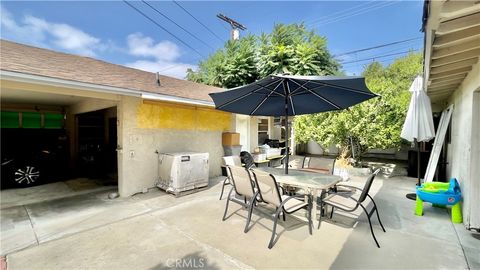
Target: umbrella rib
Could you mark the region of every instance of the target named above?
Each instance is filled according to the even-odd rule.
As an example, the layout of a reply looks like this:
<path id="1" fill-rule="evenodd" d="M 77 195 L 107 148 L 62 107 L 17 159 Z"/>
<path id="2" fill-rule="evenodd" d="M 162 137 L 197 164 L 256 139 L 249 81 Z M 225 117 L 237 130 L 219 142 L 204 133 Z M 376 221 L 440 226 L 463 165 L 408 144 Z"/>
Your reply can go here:
<path id="1" fill-rule="evenodd" d="M 250 114 L 251 115 L 253 115 L 260 107 L 275 91 L 278 87 L 279 86 L 282 84 L 282 81 L 280 81 L 275 88 L 271 89 L 270 88 L 270 92 L 267 96 L 266 95 L 263 99 L 255 108 Z"/>
<path id="2" fill-rule="evenodd" d="M 292 114 L 295 115 L 296 115 L 295 110 L 294 104 L 293 101 L 291 94 L 289 97 L 292 109 Z"/>
<path id="3" fill-rule="evenodd" d="M 286 84 L 286 88 L 288 89 L 284 89 L 286 94 L 290 100 L 291 105 L 292 109 L 292 115 L 295 115 L 295 110 L 293 102 L 290 91 L 290 87 L 288 83 L 289 82 L 287 79 Z M 288 104 L 287 105 L 288 107 Z"/>
<path id="4" fill-rule="evenodd" d="M 312 91 L 315 90 L 319 89 L 323 87 L 325 87 L 325 85 L 320 85 L 322 86 L 315 87 L 311 89 L 308 89 L 305 87 L 304 86 L 306 83 L 311 82 L 311 81 L 306 82 L 304 85 L 300 85 L 300 84 L 294 81 L 292 82 L 296 83 L 299 87 L 299 88 L 303 88 L 305 91 L 305 92 L 299 93 L 294 93 L 298 91 L 298 89 L 291 93 L 291 95 L 296 96 L 294 95 L 299 95 L 306 92 L 312 90 Z"/>
<path id="5" fill-rule="evenodd" d="M 238 101 L 255 93 L 262 89 L 258 89 L 251 91 L 244 95 L 236 98 L 226 103 L 219 106 L 218 105 L 218 109 L 221 109 L 233 103 Z M 256 83 L 254 84 L 259 87 L 264 88 L 271 91 L 268 87 L 260 85 Z M 266 85 L 269 86 L 275 83 L 275 81 L 273 82 Z"/>
<path id="6" fill-rule="evenodd" d="M 263 86 L 261 85 L 256 83 L 254 84 L 262 89 L 257 89 L 251 92 L 257 93 L 259 90 L 268 89 L 266 90 L 271 91 L 273 90 L 267 87 L 272 85 L 277 81 L 275 81 L 271 83 L 266 85 L 267 86 Z M 285 96 L 280 93 L 276 92 L 274 93 L 280 96 L 284 97 Z M 273 89 L 275 90 L 278 86 L 278 85 Z M 281 81 L 280 82 L 281 84 Z"/>
<path id="7" fill-rule="evenodd" d="M 300 87 L 298 88 L 289 94 L 291 95 L 295 95 L 296 92 L 300 90 L 298 89 L 304 88 L 302 89 L 306 89 L 305 86 L 306 84 L 310 82 L 310 80 L 306 81 L 304 84 L 300 85 L 299 83 L 292 79 L 291 81 L 298 85 Z"/>
<path id="8" fill-rule="evenodd" d="M 333 106 L 337 109 L 342 109 L 341 107 L 332 102 L 328 100 L 322 96 L 311 90 L 307 89 L 307 91 L 311 92 L 313 95 L 319 98 Z"/>
<path id="9" fill-rule="evenodd" d="M 223 107 L 227 106 L 244 98 L 249 96 L 250 95 L 251 95 L 255 92 L 250 92 L 242 96 L 236 98 L 230 101 L 229 101 L 226 103 L 219 106 L 218 105 L 218 109 L 222 109 Z"/>
<path id="10" fill-rule="evenodd" d="M 323 82 L 319 82 L 311 81 L 313 83 L 318 85 L 329 86 L 335 88 L 343 89 L 344 90 L 357 93 L 366 95 L 371 96 L 377 96 L 376 94 L 362 91 L 360 90 L 355 89 L 343 86 L 340 86 Z"/>

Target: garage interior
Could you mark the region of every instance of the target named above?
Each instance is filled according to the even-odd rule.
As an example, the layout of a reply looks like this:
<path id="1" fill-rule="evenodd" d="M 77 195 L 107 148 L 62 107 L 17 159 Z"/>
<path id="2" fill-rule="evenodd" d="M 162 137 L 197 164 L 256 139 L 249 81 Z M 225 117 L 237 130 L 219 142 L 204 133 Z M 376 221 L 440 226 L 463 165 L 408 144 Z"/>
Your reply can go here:
<path id="1" fill-rule="evenodd" d="M 93 191 L 106 188 L 117 189 L 118 184 L 117 151 L 117 102 L 112 100 L 67 94 L 66 95 L 49 92 L 41 92 L 7 88 L 2 86 L 1 115 L 2 175 L 1 179 L 2 197 L 2 208 L 18 204 L 14 201 L 29 200 L 24 194 L 29 194 L 28 189 L 43 190 L 47 197 L 52 193 L 57 193 L 65 187 L 58 189 L 58 185 L 66 185 L 73 193 L 78 192 Z M 51 194 L 58 198 L 62 194 Z M 30 199 L 34 200 L 33 193 Z"/>

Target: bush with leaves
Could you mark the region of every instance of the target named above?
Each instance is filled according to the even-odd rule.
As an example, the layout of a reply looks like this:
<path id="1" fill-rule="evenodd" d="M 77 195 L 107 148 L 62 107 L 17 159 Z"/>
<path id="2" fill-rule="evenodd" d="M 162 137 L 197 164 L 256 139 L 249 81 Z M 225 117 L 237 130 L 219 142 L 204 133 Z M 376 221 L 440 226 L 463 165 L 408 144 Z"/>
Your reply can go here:
<path id="1" fill-rule="evenodd" d="M 351 153 L 350 144 L 351 140 L 358 146 L 356 154 L 360 154 L 368 149 L 378 148 L 383 149 L 400 147 L 403 141 L 400 136 L 401 131 L 408 107 L 410 96 L 409 87 L 414 79 L 422 70 L 422 54 L 412 53 L 396 60 L 390 65 L 384 68 L 378 61 L 368 65 L 363 73 L 366 79 L 366 83 L 370 90 L 380 96 L 359 104 L 347 110 L 309 115 L 297 116 L 294 122 L 297 142 L 306 142 L 312 139 L 322 145 L 335 145 L 341 149 L 343 154 L 348 157 Z"/>

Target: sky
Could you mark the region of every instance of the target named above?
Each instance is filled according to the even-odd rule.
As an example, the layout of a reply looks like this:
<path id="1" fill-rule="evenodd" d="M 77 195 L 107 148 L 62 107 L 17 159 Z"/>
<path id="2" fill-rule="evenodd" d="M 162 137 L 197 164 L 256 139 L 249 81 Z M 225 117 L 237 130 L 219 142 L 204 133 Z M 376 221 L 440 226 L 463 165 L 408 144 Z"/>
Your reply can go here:
<path id="1" fill-rule="evenodd" d="M 230 26 L 215 16 L 220 13 L 234 19 L 248 28 L 240 35 L 267 33 L 271 31 L 275 23 L 305 23 L 307 27 L 326 37 L 328 50 L 342 63 L 344 71 L 349 75 L 360 75 L 365 66 L 374 59 L 386 65 L 395 59 L 413 50 L 421 50 L 423 45 L 423 35 L 420 31 L 423 1 L 310 1 L 306 2 L 288 1 L 177 1 L 178 5 L 171 1 L 127 1 L 157 23 L 155 24 L 122 1 L 0 1 L 1 38 L 16 42 L 63 52 L 91 57 L 113 63 L 145 70 L 184 79 L 187 68 L 195 69 L 200 61 L 224 45 L 225 41 L 230 38 Z M 414 38 L 414 40 L 363 52 L 341 55 L 347 52 Z M 147 5 L 147 3 L 172 20 L 172 22 Z M 182 7 L 195 17 L 201 24 L 184 11 Z"/>

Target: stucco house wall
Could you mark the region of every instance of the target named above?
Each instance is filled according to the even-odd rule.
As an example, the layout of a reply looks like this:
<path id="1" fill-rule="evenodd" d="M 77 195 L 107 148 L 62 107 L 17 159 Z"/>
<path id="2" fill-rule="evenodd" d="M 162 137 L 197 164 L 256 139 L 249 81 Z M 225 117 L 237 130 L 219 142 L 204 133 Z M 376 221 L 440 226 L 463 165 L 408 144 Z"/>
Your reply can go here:
<path id="1" fill-rule="evenodd" d="M 225 131 L 234 131 L 234 121 L 232 114 L 214 110 L 212 102 L 208 94 L 222 89 L 113 64 L 91 58 L 47 50 L 0 39 L 0 72 L 2 101 L 7 100 L 11 103 L 39 104 L 60 105 L 66 109 L 67 117 L 67 127 L 71 140 L 71 149 L 75 149 L 75 116 L 80 113 L 115 107 L 110 112 L 110 116 L 117 114 L 117 146 L 119 191 L 121 196 L 128 196 L 155 186 L 158 175 L 158 156 L 155 152 L 181 152 L 185 151 L 208 152 L 210 156 L 210 177 L 216 176 L 221 174 L 220 162 L 223 155 L 221 135 Z M 71 166 L 74 167 L 75 152 L 71 150 Z"/>
<path id="2" fill-rule="evenodd" d="M 454 106 L 451 121 L 451 140 L 448 146 L 447 159 L 448 163 L 447 170 L 447 176 L 457 178 L 461 185 L 463 191 L 463 203 L 464 223 L 469 224 L 470 210 L 473 206 L 479 211 L 478 207 L 480 196 L 480 177 L 473 171 L 478 170 L 480 163 L 478 157 L 471 159 L 474 154 L 473 150 L 480 142 L 480 132 L 479 125 L 474 123 L 480 121 L 478 114 L 479 111 L 474 108 L 474 93 L 480 91 L 480 66 L 478 63 L 473 66 L 472 70 L 457 90 L 453 94 L 448 101 L 448 105 L 453 104 Z M 478 107 L 478 102 L 475 106 Z"/>
<path id="3" fill-rule="evenodd" d="M 222 132 L 231 130 L 234 120 L 232 114 L 219 111 L 209 108 L 150 101 L 139 98 L 123 96 L 119 106 L 118 115 L 120 125 L 118 135 L 120 149 L 118 153 L 119 169 L 119 191 L 121 196 L 128 196 L 140 192 L 144 189 L 153 188 L 158 177 L 158 155 L 154 152 L 179 152 L 188 151 L 209 153 L 209 177 L 219 176 L 221 172 L 221 159 L 223 152 L 221 141 Z"/>

